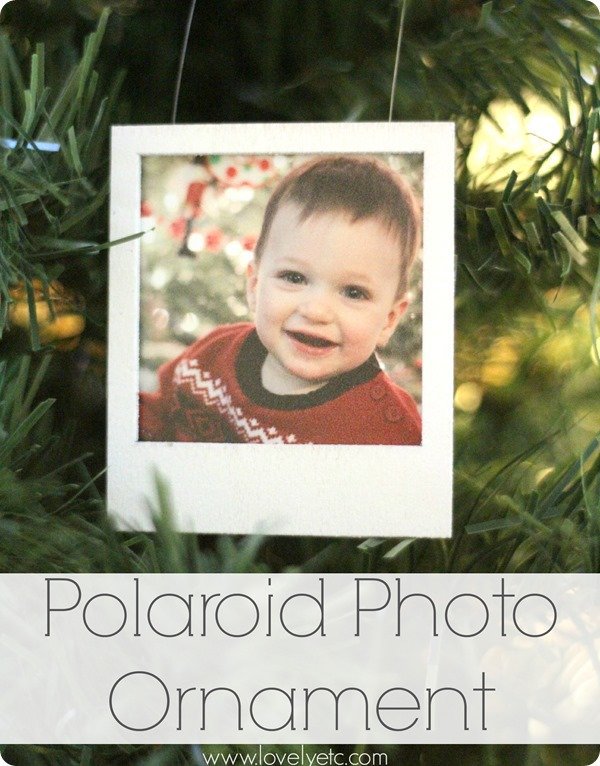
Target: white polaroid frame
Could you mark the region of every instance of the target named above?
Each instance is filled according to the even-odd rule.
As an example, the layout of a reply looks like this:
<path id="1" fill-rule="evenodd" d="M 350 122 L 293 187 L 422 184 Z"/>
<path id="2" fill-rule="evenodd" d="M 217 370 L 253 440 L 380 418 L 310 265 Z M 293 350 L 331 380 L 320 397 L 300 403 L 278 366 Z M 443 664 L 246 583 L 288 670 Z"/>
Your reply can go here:
<path id="1" fill-rule="evenodd" d="M 154 526 L 148 500 L 156 497 L 156 472 L 167 481 L 178 530 L 201 533 L 374 537 L 451 537 L 452 502 L 454 273 L 454 123 L 298 123 L 294 124 L 231 124 L 159 126 L 119 126 L 112 129 L 111 178 L 111 241 L 118 240 L 140 231 L 141 181 L 142 158 L 148 155 L 374 153 L 423 153 L 423 434 L 421 446 L 309 445 L 170 443 L 138 441 L 140 278 L 140 239 L 113 246 L 110 255 L 107 510 L 121 529 L 153 530 Z"/>

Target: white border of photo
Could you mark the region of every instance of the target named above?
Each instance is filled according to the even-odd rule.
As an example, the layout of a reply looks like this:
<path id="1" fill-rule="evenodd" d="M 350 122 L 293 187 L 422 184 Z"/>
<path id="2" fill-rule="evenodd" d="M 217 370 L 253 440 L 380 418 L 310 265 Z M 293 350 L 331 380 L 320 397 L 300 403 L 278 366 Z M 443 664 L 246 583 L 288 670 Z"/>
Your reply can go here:
<path id="1" fill-rule="evenodd" d="M 156 497 L 156 473 L 168 484 L 176 528 L 186 532 L 238 534 L 405 537 L 447 537 L 451 536 L 454 291 L 454 123 L 448 123 L 263 124 L 148 126 L 117 126 L 112 129 L 111 176 L 111 242 L 140 231 L 142 158 L 149 155 L 348 153 L 420 153 L 424 154 L 423 197 L 423 437 L 421 446 L 312 445 L 271 445 L 147 442 L 138 440 L 140 277 L 140 239 L 135 239 L 113 247 L 110 254 L 107 495 L 108 512 L 120 529 L 154 530 L 149 501 Z"/>

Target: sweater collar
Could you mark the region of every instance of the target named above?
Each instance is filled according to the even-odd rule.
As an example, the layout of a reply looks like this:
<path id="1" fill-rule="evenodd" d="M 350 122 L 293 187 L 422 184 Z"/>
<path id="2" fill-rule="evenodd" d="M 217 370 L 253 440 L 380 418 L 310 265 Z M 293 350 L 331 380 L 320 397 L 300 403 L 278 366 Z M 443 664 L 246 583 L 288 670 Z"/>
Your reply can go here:
<path id="1" fill-rule="evenodd" d="M 319 389 L 305 394 L 283 395 L 270 393 L 262 384 L 261 375 L 262 366 L 268 352 L 259 339 L 255 329 L 253 329 L 242 344 L 235 363 L 237 380 L 243 393 L 257 405 L 271 409 L 282 410 L 295 410 L 304 409 L 324 404 L 338 397 L 346 391 L 375 377 L 382 370 L 374 354 L 360 366 L 333 379 Z"/>

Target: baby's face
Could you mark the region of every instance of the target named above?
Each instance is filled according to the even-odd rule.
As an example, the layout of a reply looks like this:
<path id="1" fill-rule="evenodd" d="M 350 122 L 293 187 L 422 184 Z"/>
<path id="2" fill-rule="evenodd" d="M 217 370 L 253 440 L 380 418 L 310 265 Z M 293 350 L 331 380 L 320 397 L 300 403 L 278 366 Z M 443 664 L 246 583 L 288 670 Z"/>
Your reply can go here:
<path id="1" fill-rule="evenodd" d="M 353 222 L 342 213 L 317 214 L 300 223 L 298 207 L 288 202 L 276 214 L 259 264 L 249 266 L 248 300 L 254 312 L 258 335 L 268 352 L 263 368 L 263 385 L 272 392 L 282 394 L 303 393 L 319 388 L 331 379 L 359 366 L 369 358 L 375 349 L 388 341 L 406 307 L 406 300 L 397 296 L 400 268 L 399 244 L 395 235 L 374 218 Z"/>

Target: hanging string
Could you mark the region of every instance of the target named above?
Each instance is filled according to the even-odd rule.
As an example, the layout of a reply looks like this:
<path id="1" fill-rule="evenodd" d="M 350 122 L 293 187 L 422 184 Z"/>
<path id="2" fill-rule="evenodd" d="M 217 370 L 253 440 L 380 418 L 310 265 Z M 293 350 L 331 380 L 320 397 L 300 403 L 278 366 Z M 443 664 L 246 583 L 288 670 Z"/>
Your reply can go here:
<path id="1" fill-rule="evenodd" d="M 171 123 L 175 124 L 177 116 L 178 105 L 183 73 L 183 69 L 186 55 L 190 32 L 196 4 L 196 0 L 191 0 L 184 36 L 180 57 L 175 87 Z"/>
<path id="2" fill-rule="evenodd" d="M 389 110 L 388 121 L 391 122 L 392 120 L 393 111 L 397 80 L 399 66 L 401 47 L 403 37 L 405 17 L 406 8 L 408 4 L 408 0 L 402 0 L 402 7 L 400 20 L 398 37 L 394 67 Z"/>
<path id="3" fill-rule="evenodd" d="M 176 123 L 180 91 L 182 81 L 183 71 L 191 27 L 197 0 L 191 0 L 179 62 L 174 94 L 171 122 Z M 395 96 L 404 28 L 406 11 L 408 0 L 402 0 L 402 5 L 397 44 L 392 83 L 390 98 L 390 104 L 388 118 L 388 122 L 392 121 Z"/>

